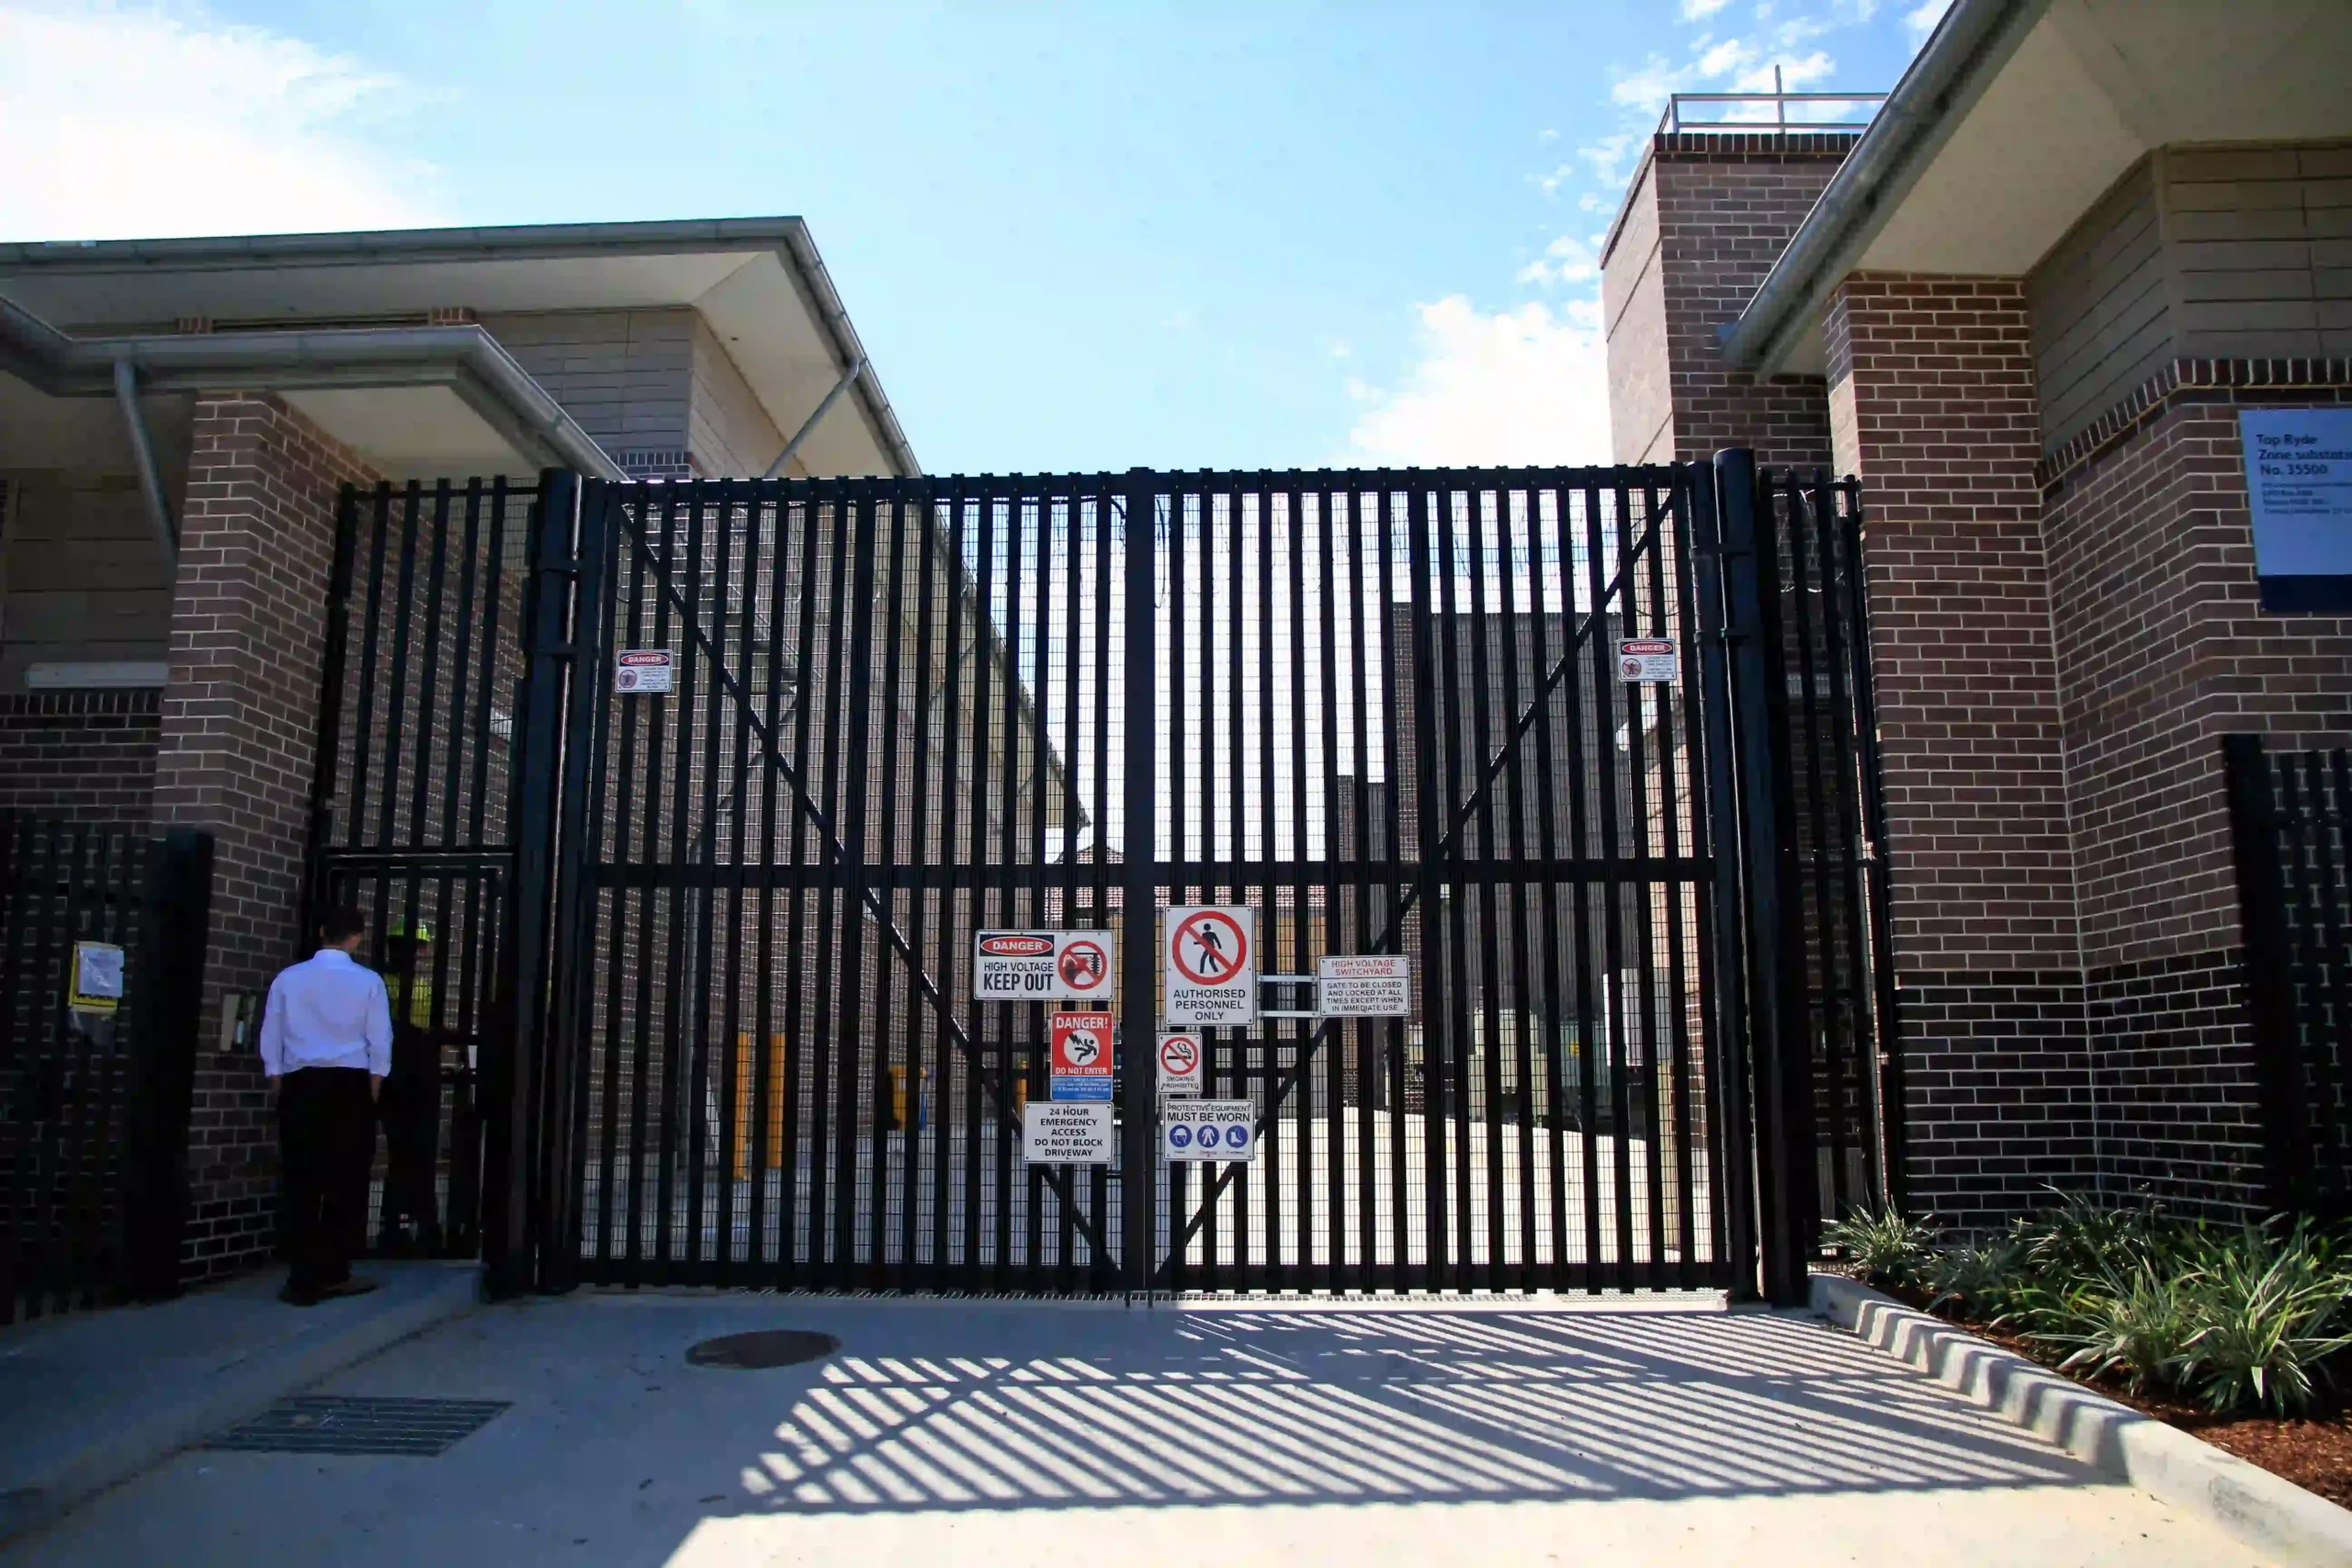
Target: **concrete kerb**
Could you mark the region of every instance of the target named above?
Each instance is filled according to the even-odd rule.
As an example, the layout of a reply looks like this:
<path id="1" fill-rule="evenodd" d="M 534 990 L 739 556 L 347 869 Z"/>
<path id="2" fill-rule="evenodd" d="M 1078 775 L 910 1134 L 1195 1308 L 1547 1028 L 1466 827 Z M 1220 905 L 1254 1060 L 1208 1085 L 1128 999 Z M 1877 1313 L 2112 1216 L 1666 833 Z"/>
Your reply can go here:
<path id="1" fill-rule="evenodd" d="M 196 1331 L 197 1354 L 183 1343 L 171 1356 L 142 1354 L 141 1337 L 175 1338 L 168 1314 L 204 1309 L 203 1292 L 145 1307 L 117 1309 L 146 1319 L 116 1318 L 130 1333 L 108 1335 L 108 1311 L 57 1320 L 57 1340 L 15 1347 L 51 1364 L 51 1394 L 88 1393 L 65 1410 L 29 1411 L 0 1387 L 0 1417 L 38 1423 L 31 1450 L 15 1444 L 0 1461 L 0 1545 L 39 1529 L 77 1506 L 288 1395 L 475 1307 L 479 1299 L 478 1269 L 426 1264 L 378 1268 L 389 1286 L 382 1293 L 296 1316 L 272 1301 L 264 1308 L 309 1330 L 243 1342 L 235 1333 L 220 1334 L 217 1313 Z M 147 1371 L 141 1387 L 108 1387 L 86 1367 L 91 1355 L 120 1357 L 116 1372 Z M 231 1288 L 238 1294 L 268 1294 L 249 1280 Z"/>
<path id="2" fill-rule="evenodd" d="M 2033 1432 L 2094 1467 L 2200 1519 L 2285 1564 L 2339 1566 L 2352 1562 L 2352 1513 L 2154 1417 L 2150 1417 L 1942 1320 L 1841 1276 L 1815 1275 L 1811 1281 L 1811 1310 L 2011 1424 Z"/>

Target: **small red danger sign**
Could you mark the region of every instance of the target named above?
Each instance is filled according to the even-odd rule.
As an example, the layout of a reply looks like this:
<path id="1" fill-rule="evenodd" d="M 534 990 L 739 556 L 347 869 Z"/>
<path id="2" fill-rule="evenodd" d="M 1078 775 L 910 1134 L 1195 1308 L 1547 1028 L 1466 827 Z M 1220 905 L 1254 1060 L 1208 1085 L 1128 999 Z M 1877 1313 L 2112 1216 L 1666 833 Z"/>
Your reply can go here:
<path id="1" fill-rule="evenodd" d="M 1110 1079 L 1113 1070 L 1114 1018 L 1111 1013 L 1092 1011 L 1055 1012 L 1049 1015 L 1050 1074 L 1055 1079 Z M 1055 1099 L 1083 1098 L 1067 1092 L 1064 1084 L 1056 1084 Z"/>

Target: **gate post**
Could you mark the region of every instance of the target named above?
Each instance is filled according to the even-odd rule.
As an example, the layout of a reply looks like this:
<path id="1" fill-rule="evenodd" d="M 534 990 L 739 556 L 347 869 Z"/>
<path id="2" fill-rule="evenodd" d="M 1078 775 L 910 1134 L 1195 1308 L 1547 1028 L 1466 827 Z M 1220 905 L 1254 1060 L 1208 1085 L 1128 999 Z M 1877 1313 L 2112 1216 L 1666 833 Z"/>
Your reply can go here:
<path id="1" fill-rule="evenodd" d="M 1738 977 L 1751 1040 L 1758 1248 L 1763 1294 L 1777 1306 L 1803 1304 L 1818 1230 L 1811 1047 L 1808 1037 L 1804 941 L 1787 923 L 1801 917 L 1786 673 L 1781 617 L 1776 518 L 1768 504 L 1760 507 L 1756 456 L 1747 448 L 1718 451 L 1713 464 L 1722 556 L 1739 827 L 1737 866 L 1744 900 L 1745 973 Z"/>
<path id="2" fill-rule="evenodd" d="M 1121 1280 L 1127 1295 L 1149 1291 L 1153 1271 L 1159 1191 L 1155 1142 L 1157 998 L 1154 983 L 1158 952 L 1157 881 L 1155 514 L 1158 491 L 1149 469 L 1130 469 L 1125 490 L 1125 749 L 1120 998 L 1125 1070 L 1120 1074 L 1121 1168 Z"/>
<path id="3" fill-rule="evenodd" d="M 503 947 L 503 989 L 514 1014 L 503 1056 L 484 1065 L 483 1252 L 487 1290 L 493 1297 L 516 1294 L 537 1282 L 537 1255 L 545 1239 L 542 1218 L 543 1100 L 552 1019 L 551 930 L 555 909 L 560 769 L 580 496 L 579 476 L 548 469 L 530 521 L 530 575 L 526 584 L 521 642 L 525 661 L 514 723 L 515 749 L 510 777 L 510 839 L 514 859 L 514 881 Z"/>
<path id="4" fill-rule="evenodd" d="M 1730 1290 L 1733 1301 L 1757 1300 L 1754 1166 L 1756 1143 L 1749 1081 L 1750 1043 L 1746 991 L 1744 880 L 1738 871 L 1741 839 L 1729 658 L 1734 640 L 1726 620 L 1722 518 L 1711 465 L 1690 464 L 1693 554 L 1701 564 L 1694 575 L 1701 632 L 1697 646 L 1706 729 L 1705 792 L 1711 855 L 1715 870 L 1712 890 L 1713 943 L 1712 1010 L 1709 1016 L 1710 1077 L 1721 1134 L 1724 1256 L 1741 1271 Z"/>
<path id="5" fill-rule="evenodd" d="M 141 947 L 137 956 L 126 1131 L 124 1189 L 126 1291 L 139 1300 L 177 1296 L 188 1199 L 187 1151 L 195 1063 L 201 1044 L 203 984 L 213 870 L 214 837 L 209 832 L 182 828 L 168 830 L 154 845 L 142 895 Z"/>

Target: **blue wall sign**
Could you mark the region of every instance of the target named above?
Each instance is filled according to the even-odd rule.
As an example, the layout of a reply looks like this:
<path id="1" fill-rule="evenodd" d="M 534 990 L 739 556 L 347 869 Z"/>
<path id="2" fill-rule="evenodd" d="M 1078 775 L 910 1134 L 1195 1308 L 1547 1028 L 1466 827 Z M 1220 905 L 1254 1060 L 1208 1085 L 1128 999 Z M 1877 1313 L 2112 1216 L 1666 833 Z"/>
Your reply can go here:
<path id="1" fill-rule="evenodd" d="M 2278 613 L 2352 613 L 2352 408 L 2251 409 L 2241 411 L 2241 434 L 2263 611 Z"/>

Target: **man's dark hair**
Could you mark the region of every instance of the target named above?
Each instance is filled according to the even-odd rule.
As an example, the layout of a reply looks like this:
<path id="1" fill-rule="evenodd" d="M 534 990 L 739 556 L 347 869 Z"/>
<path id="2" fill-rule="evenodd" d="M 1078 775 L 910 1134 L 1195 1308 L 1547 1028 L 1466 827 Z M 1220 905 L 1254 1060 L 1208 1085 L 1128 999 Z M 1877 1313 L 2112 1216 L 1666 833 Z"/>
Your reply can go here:
<path id="1" fill-rule="evenodd" d="M 329 946 L 338 945 L 365 931 L 365 919 L 357 907 L 346 905 L 330 905 L 320 910 L 318 917 L 319 936 L 322 944 Z"/>

